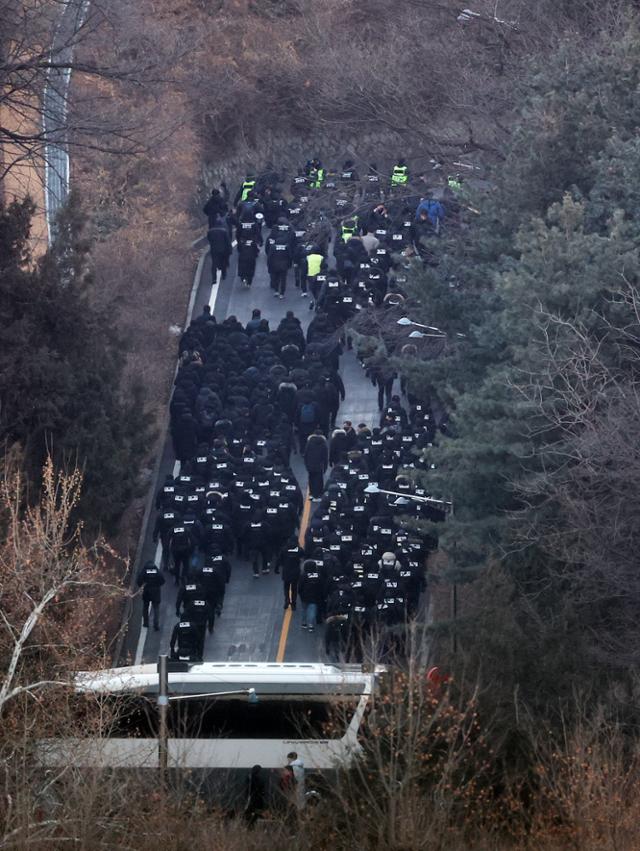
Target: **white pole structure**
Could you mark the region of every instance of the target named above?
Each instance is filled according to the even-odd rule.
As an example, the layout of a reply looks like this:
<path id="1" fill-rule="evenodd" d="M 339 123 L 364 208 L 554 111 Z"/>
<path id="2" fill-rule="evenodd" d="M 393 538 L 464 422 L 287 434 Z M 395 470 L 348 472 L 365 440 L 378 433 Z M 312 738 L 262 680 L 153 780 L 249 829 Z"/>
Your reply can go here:
<path id="1" fill-rule="evenodd" d="M 377 484 L 372 483 L 363 490 L 366 494 L 384 494 L 425 503 L 443 506 L 451 506 L 452 508 L 453 503 L 449 501 L 409 493 L 395 492 L 379 488 Z"/>

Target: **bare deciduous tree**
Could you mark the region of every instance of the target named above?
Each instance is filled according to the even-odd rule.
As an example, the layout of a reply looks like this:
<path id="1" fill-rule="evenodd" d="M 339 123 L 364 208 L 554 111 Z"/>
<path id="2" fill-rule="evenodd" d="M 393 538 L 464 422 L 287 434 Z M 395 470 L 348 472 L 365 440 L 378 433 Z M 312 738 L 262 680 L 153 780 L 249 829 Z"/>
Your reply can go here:
<path id="1" fill-rule="evenodd" d="M 0 181 L 16 166 L 27 164 L 40 168 L 47 160 L 47 146 L 52 144 L 130 155 L 145 151 L 158 137 L 157 127 L 149 139 L 149 128 L 139 126 L 140 114 L 130 119 L 128 111 L 109 107 L 117 92 L 123 100 L 127 90 L 161 84 L 163 75 L 159 68 L 163 61 L 165 75 L 170 59 L 148 44 L 148 54 L 137 50 L 105 50 L 105 44 L 115 43 L 118 24 L 116 12 L 98 2 L 36 0 L 27 4 L 14 0 L 0 0 L 0 16 L 3 26 L 0 42 Z M 71 103 L 67 104 L 66 90 L 71 74 L 80 84 Z"/>
<path id="2" fill-rule="evenodd" d="M 0 489 L 4 542 L 0 550 L 0 658 L 2 666 L 2 683 L 0 687 L 0 714 L 4 715 L 19 698 L 32 698 L 37 704 L 41 691 L 67 683 L 73 670 L 104 657 L 106 620 L 110 603 L 124 594 L 115 581 L 109 581 L 109 570 L 106 560 L 111 552 L 101 543 L 88 547 L 82 543 L 81 527 L 74 523 L 73 514 L 77 506 L 82 480 L 78 470 L 69 474 L 57 473 L 50 459 L 44 468 L 41 499 L 33 505 L 25 504 L 24 480 L 20 472 L 4 477 Z"/>
<path id="3" fill-rule="evenodd" d="M 637 601 L 640 594 L 640 575 L 637 569 L 637 551 L 640 532 L 637 509 L 640 499 L 640 383 L 637 376 L 640 359 L 640 293 L 631 284 L 613 296 L 619 321 L 601 319 L 598 332 L 581 323 L 544 312 L 539 313 L 538 369 L 524 374 L 514 388 L 535 409 L 537 421 L 529 436 L 538 444 L 542 436 L 545 448 L 536 472 L 525 475 L 515 486 L 529 507 L 530 522 L 523 533 L 523 543 L 534 542 L 548 554 L 550 566 L 557 565 L 558 579 L 570 583 L 572 604 L 585 613 L 585 625 L 592 629 L 594 652 L 624 666 L 640 659 L 640 631 L 637 625 Z"/>

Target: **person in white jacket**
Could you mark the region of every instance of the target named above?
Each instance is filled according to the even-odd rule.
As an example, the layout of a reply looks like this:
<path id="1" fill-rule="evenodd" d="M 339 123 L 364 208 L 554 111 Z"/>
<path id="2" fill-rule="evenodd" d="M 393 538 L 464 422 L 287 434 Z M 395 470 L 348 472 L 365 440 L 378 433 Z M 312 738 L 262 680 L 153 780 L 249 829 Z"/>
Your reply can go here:
<path id="1" fill-rule="evenodd" d="M 290 752 L 287 756 L 287 765 L 291 767 L 295 781 L 294 800 L 296 807 L 301 811 L 306 805 L 305 773 L 304 762 L 298 756 L 297 752 Z"/>

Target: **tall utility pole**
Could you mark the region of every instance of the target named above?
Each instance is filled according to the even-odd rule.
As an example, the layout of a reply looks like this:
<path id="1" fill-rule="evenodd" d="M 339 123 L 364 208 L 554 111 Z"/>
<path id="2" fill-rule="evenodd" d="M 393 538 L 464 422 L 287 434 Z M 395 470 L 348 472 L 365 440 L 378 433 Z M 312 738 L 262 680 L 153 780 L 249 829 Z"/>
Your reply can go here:
<path id="1" fill-rule="evenodd" d="M 165 654 L 160 654 L 158 661 L 159 685 L 157 702 L 159 717 L 158 750 L 159 768 L 164 778 L 168 765 L 168 713 L 169 707 L 168 684 L 168 656 Z"/>

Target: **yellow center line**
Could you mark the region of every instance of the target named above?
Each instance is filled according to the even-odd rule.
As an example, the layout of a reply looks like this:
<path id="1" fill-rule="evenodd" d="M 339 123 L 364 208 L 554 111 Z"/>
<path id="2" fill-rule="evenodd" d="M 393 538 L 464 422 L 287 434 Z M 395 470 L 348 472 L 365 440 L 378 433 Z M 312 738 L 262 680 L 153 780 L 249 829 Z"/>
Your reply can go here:
<path id="1" fill-rule="evenodd" d="M 284 660 L 286 650 L 286 646 L 292 615 L 291 608 L 286 608 L 284 615 L 283 620 L 277 653 L 276 660 L 277 663 L 282 663 Z"/>
<path id="2" fill-rule="evenodd" d="M 287 640 L 292 618 L 292 613 L 291 608 L 287 608 L 284 613 L 276 660 L 277 663 L 283 663 L 285 657 Z M 303 512 L 300 524 L 300 529 L 298 542 L 301 547 L 304 547 L 305 537 L 309 522 L 311 510 L 311 501 L 307 490 Z"/>
<path id="3" fill-rule="evenodd" d="M 311 502 L 309 492 L 307 490 L 300 527 L 298 542 L 300 547 L 304 548 L 306 532 L 309 524 L 311 508 Z"/>

